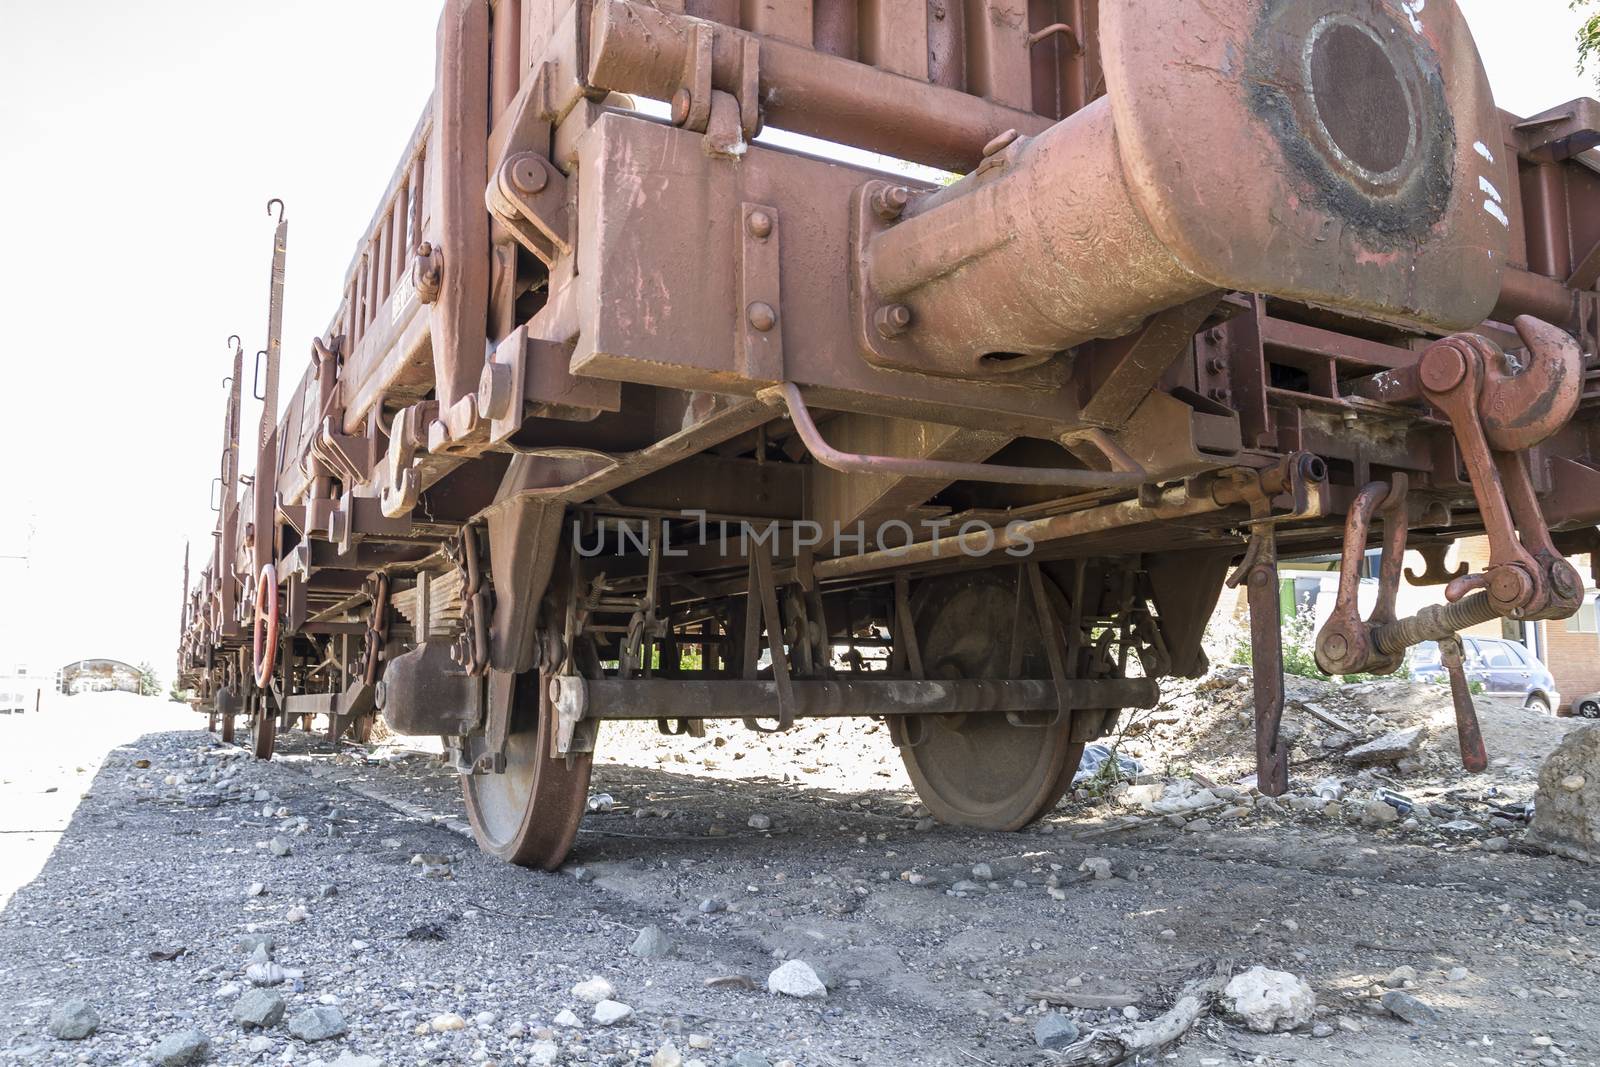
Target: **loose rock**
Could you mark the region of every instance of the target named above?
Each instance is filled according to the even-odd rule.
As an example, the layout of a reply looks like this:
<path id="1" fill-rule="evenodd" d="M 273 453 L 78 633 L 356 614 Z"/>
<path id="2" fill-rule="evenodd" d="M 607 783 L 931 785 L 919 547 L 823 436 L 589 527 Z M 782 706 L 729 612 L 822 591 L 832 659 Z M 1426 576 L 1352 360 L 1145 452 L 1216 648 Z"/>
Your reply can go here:
<path id="1" fill-rule="evenodd" d="M 603 1000 L 595 1006 L 592 1017 L 596 1023 L 605 1026 L 613 1026 L 623 1022 L 632 1017 L 634 1010 L 630 1005 L 613 1000 Z"/>
<path id="2" fill-rule="evenodd" d="M 1077 869 L 1082 873 L 1092 873 L 1094 880 L 1110 880 L 1113 876 L 1112 867 L 1109 860 L 1098 857 L 1089 857 L 1082 861 Z"/>
<path id="3" fill-rule="evenodd" d="M 1382 995 L 1381 1003 L 1390 1013 L 1403 1020 L 1414 1025 L 1424 1025 L 1434 1023 L 1439 1019 L 1437 1011 L 1411 994 L 1396 989 Z"/>
<path id="4" fill-rule="evenodd" d="M 247 990 L 234 1005 L 233 1019 L 245 1028 L 264 1028 L 276 1025 L 285 1016 L 286 1004 L 282 995 L 273 990 L 262 988 Z"/>
<path id="5" fill-rule="evenodd" d="M 1415 754 L 1429 733 L 1427 726 L 1415 726 L 1390 732 L 1346 752 L 1346 758 L 1358 764 L 1370 764 L 1393 763 Z"/>
<path id="6" fill-rule="evenodd" d="M 1286 972 L 1271 970 L 1259 965 L 1231 979 L 1223 991 L 1223 1003 L 1228 1012 L 1236 1016 L 1252 1031 L 1267 1033 L 1294 1029 L 1310 1022 L 1316 1005 L 1315 994 L 1304 981 Z"/>
<path id="7" fill-rule="evenodd" d="M 1438 1013 L 1409 993 L 1404 993 L 1395 988 L 1382 995 L 1382 1005 L 1389 1010 L 1389 1014 L 1414 1025 L 1425 1025 L 1431 1022 L 1438 1022 Z"/>
<path id="8" fill-rule="evenodd" d="M 664 957 L 672 952 L 672 943 L 668 935 L 657 926 L 650 925 L 643 928 L 630 946 L 628 951 L 635 956 L 647 959 Z"/>
<path id="9" fill-rule="evenodd" d="M 803 999 L 825 1000 L 827 994 L 826 985 L 809 963 L 800 960 L 789 960 L 769 974 L 767 986 L 769 992 Z"/>
<path id="10" fill-rule="evenodd" d="M 59 1040 L 82 1040 L 93 1034 L 98 1028 L 100 1021 L 98 1014 L 86 1000 L 74 998 L 57 1005 L 51 1012 L 47 1026 L 48 1034 Z"/>
<path id="11" fill-rule="evenodd" d="M 289 1021 L 288 1028 L 292 1036 L 300 1040 L 310 1042 L 326 1040 L 341 1036 L 347 1032 L 347 1024 L 341 1012 L 333 1006 L 319 1005 L 298 1013 Z"/>
<path id="12" fill-rule="evenodd" d="M 204 1062 L 210 1053 L 210 1043 L 206 1035 L 197 1029 L 191 1029 L 165 1037 L 157 1043 L 150 1053 L 158 1067 L 183 1067 Z"/>
<path id="13" fill-rule="evenodd" d="M 1049 1050 L 1059 1050 L 1077 1041 L 1080 1033 L 1079 1027 L 1071 1019 L 1059 1013 L 1052 1012 L 1041 1019 L 1034 1028 L 1034 1037 L 1037 1045 L 1041 1048 Z"/>
<path id="14" fill-rule="evenodd" d="M 1570 731 L 1541 768 L 1535 802 L 1535 814 L 1526 840 L 1550 852 L 1583 862 L 1600 863 L 1600 726 L 1586 726 Z"/>
<path id="15" fill-rule="evenodd" d="M 572 987 L 571 994 L 585 1003 L 596 1004 L 613 998 L 615 990 L 612 984 L 602 977 L 593 977 Z"/>

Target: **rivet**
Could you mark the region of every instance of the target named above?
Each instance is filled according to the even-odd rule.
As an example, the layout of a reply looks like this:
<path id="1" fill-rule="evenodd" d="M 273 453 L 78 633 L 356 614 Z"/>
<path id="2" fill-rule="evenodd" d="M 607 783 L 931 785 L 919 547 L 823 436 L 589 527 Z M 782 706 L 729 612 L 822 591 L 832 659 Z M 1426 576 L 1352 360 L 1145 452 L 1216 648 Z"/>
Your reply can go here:
<path id="1" fill-rule="evenodd" d="M 758 331 L 763 332 L 771 331 L 775 327 L 777 320 L 776 311 L 768 304 L 764 302 L 755 302 L 748 308 L 748 320 L 751 326 Z"/>
<path id="2" fill-rule="evenodd" d="M 773 231 L 774 225 L 772 217 L 765 211 L 756 210 L 750 213 L 747 220 L 747 229 L 751 236 L 763 240 L 767 239 Z"/>

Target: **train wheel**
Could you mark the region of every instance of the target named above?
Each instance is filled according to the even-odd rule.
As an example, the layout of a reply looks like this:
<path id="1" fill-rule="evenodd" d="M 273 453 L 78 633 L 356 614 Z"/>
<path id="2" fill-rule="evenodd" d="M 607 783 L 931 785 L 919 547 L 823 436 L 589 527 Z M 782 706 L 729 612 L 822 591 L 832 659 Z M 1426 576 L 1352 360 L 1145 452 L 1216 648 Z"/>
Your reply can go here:
<path id="1" fill-rule="evenodd" d="M 351 738 L 355 743 L 364 745 L 370 743 L 374 724 L 374 716 L 370 714 L 363 714 L 355 717 L 350 729 Z"/>
<path id="2" fill-rule="evenodd" d="M 1001 713 L 974 715 L 923 716 L 920 743 L 901 747 L 901 754 L 920 799 L 940 822 L 1003 831 L 1018 831 L 1049 811 L 1071 785 L 1084 745 L 1070 741 L 1070 722 L 1046 727 L 1016 727 Z M 915 589 L 911 606 L 925 671 L 929 678 L 1004 678 L 1010 669 L 1013 630 L 1021 631 L 1025 676 L 1050 677 L 1030 598 L 1023 600 L 1023 626 L 1015 627 L 1017 587 L 1015 572 L 993 571 L 928 580 Z M 1066 616 L 1064 599 L 1047 579 L 1045 584 L 1060 619 Z"/>
<path id="3" fill-rule="evenodd" d="M 462 784 L 468 816 L 482 851 L 514 864 L 553 870 L 560 866 L 571 847 L 586 808 L 593 754 L 580 754 L 565 758 L 550 758 L 553 711 L 539 695 L 540 673 L 530 672 L 516 678 L 505 773 L 462 775 Z M 466 756 L 474 761 L 478 754 L 469 747 Z M 481 735 L 473 741 L 481 745 Z"/>

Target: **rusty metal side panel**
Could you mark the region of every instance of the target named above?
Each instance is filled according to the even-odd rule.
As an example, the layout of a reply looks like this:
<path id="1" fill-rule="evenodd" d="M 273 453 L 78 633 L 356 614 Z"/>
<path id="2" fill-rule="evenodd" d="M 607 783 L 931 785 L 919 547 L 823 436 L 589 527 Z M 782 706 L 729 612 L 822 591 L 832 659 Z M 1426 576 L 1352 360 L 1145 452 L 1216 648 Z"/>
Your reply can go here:
<path id="1" fill-rule="evenodd" d="M 849 275 L 842 267 L 849 248 L 848 217 L 842 207 L 867 173 L 846 166 L 753 146 L 735 168 L 706 156 L 697 135 L 624 115 L 608 113 L 590 130 L 580 148 L 579 267 L 581 338 L 571 369 L 578 375 L 750 395 L 778 380 L 742 375 L 736 341 L 746 316 L 737 303 L 742 204 L 776 204 L 811 205 L 792 227 L 784 222 L 780 269 L 783 378 L 824 391 L 812 394 L 819 404 L 1050 437 L 1077 424 L 1076 399 L 1060 378 L 1053 389 L 996 384 L 977 390 L 964 383 L 872 367 L 857 354 L 851 325 L 840 311 L 849 306 Z M 815 209 L 830 202 L 842 205 L 839 211 Z"/>

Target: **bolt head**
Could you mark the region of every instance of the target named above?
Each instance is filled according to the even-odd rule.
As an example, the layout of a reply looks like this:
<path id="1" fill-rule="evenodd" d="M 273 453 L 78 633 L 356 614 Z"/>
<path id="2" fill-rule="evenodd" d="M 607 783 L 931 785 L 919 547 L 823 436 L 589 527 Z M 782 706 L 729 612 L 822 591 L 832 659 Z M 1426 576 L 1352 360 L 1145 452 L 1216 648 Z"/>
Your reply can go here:
<path id="1" fill-rule="evenodd" d="M 880 335 L 887 339 L 898 337 L 905 333 L 911 326 L 913 319 L 911 308 L 903 304 L 891 304 L 878 309 L 874 316 L 875 325 Z"/>
<path id="2" fill-rule="evenodd" d="M 549 176 L 544 166 L 536 159 L 528 155 L 524 155 L 513 163 L 511 170 L 511 180 L 518 191 L 528 195 L 536 194 L 544 190 L 548 184 Z"/>
<path id="3" fill-rule="evenodd" d="M 1003 151 L 1019 138 L 1019 132 L 1014 129 L 1009 129 L 994 138 L 985 145 L 982 151 L 985 158 L 993 156 Z"/>
<path id="4" fill-rule="evenodd" d="M 1575 568 L 1564 560 L 1557 562 L 1551 569 L 1551 578 L 1554 589 L 1564 600 L 1581 595 L 1583 591 L 1582 581 Z"/>
<path id="5" fill-rule="evenodd" d="M 751 212 L 747 219 L 747 231 L 753 237 L 760 240 L 764 240 L 770 237 L 774 228 L 774 222 L 770 214 L 764 211 L 757 210 Z"/>
<path id="6" fill-rule="evenodd" d="M 1465 359 L 1461 352 L 1449 345 L 1436 345 L 1425 352 L 1420 365 L 1420 377 L 1424 386 L 1433 393 L 1445 392 L 1453 388 L 1463 380 L 1467 369 Z"/>
<path id="7" fill-rule="evenodd" d="M 770 304 L 763 302 L 755 302 L 748 308 L 748 320 L 751 327 L 760 332 L 770 332 L 777 324 L 777 314 Z"/>
<path id="8" fill-rule="evenodd" d="M 1514 564 L 1509 564 L 1494 568 L 1488 574 L 1488 590 L 1493 601 L 1499 606 L 1512 605 L 1522 608 L 1533 590 L 1532 580 L 1522 567 Z M 1514 613 L 1512 617 L 1521 617 Z"/>
<path id="9" fill-rule="evenodd" d="M 900 217 L 910 202 L 910 190 L 903 186 L 882 186 L 874 192 L 871 199 L 874 212 L 885 221 L 891 221 Z"/>

